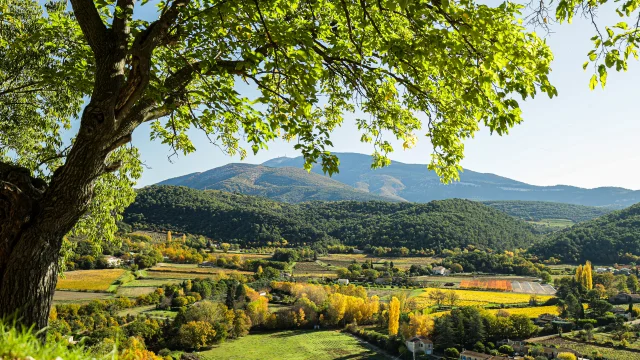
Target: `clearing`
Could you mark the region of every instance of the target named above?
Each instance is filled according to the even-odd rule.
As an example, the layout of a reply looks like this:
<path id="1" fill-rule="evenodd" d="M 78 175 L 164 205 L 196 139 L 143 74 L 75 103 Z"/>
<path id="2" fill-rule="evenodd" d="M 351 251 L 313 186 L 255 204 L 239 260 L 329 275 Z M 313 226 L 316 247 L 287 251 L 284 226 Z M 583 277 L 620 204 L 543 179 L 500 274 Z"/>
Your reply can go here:
<path id="1" fill-rule="evenodd" d="M 309 359 L 320 360 L 342 359 L 357 360 L 381 360 L 389 358 L 381 354 L 376 353 L 370 345 L 350 335 L 335 331 L 318 331 L 297 330 L 271 333 L 254 334 L 223 343 L 212 349 L 200 353 L 205 360 L 261 360 L 275 354 L 279 360 L 305 360 Z"/>

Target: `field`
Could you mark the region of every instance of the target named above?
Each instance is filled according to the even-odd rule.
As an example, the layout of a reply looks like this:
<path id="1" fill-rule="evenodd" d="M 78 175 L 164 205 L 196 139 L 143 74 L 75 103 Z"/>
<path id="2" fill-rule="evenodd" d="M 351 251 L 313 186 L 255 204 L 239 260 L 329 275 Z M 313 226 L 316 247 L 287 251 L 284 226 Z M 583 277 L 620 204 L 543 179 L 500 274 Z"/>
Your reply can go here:
<path id="1" fill-rule="evenodd" d="M 460 288 L 470 288 L 488 290 L 513 291 L 512 290 L 511 282 L 507 280 L 479 280 L 476 279 L 472 280 L 462 280 L 460 284 Z"/>
<path id="2" fill-rule="evenodd" d="M 145 295 L 151 293 L 155 291 L 156 287 L 126 287 L 123 286 L 119 287 L 116 293 L 118 296 L 133 297 L 137 297 L 143 295 Z"/>
<path id="3" fill-rule="evenodd" d="M 548 345 L 556 345 L 562 348 L 566 348 L 571 349 L 585 355 L 592 355 L 594 351 L 599 353 L 609 360 L 621 360 L 640 359 L 640 353 L 620 349 L 616 349 L 575 342 L 558 337 L 542 341 L 541 344 Z"/>
<path id="4" fill-rule="evenodd" d="M 359 360 L 363 359 L 374 360 L 388 359 L 386 356 L 374 352 L 370 346 L 354 337 L 337 331 L 284 331 L 273 333 L 254 334 L 231 341 L 226 342 L 210 350 L 200 353 L 205 360 L 260 360 L 271 357 L 281 360 L 305 360 L 309 359 L 320 360 L 340 359 Z"/>
<path id="5" fill-rule="evenodd" d="M 364 254 L 331 254 L 326 256 L 317 258 L 322 262 L 337 267 L 348 267 L 355 260 L 360 263 L 371 260 L 374 264 L 374 268 L 382 268 L 384 261 L 393 262 L 395 267 L 403 269 L 408 269 L 412 264 L 421 265 L 425 265 L 435 263 L 436 259 L 428 257 L 377 257 Z"/>
<path id="6" fill-rule="evenodd" d="M 515 281 L 511 282 L 511 284 L 514 293 L 515 292 L 531 294 L 542 294 L 553 295 L 557 292 L 551 285 L 547 284 L 541 284 L 537 282 L 522 282 Z"/>
<path id="7" fill-rule="evenodd" d="M 575 224 L 573 221 L 565 219 L 542 219 L 538 221 L 527 221 L 528 223 L 536 225 L 548 227 L 556 229 L 560 229 L 572 226 Z"/>
<path id="8" fill-rule="evenodd" d="M 502 310 L 507 312 L 511 315 L 526 315 L 530 318 L 536 318 L 543 314 L 548 314 L 559 315 L 557 306 L 551 306 L 543 306 L 533 307 L 519 308 L 497 309 L 493 309 L 488 311 L 495 313 Z"/>
<path id="9" fill-rule="evenodd" d="M 528 303 L 531 295 L 505 292 L 475 291 L 471 290 L 448 290 L 444 289 L 443 291 L 454 291 L 459 296 L 459 300 L 456 305 L 459 306 L 477 306 L 482 307 L 492 305 L 506 304 L 507 305 L 524 304 Z M 416 296 L 416 302 L 420 308 L 426 307 L 431 305 L 428 297 L 429 293 L 437 289 L 424 289 L 424 291 Z M 540 302 L 544 302 L 553 297 L 551 296 L 538 296 L 537 299 Z"/>
<path id="10" fill-rule="evenodd" d="M 64 274 L 66 278 L 60 278 L 55 289 L 74 290 L 101 291 L 107 291 L 116 280 L 122 276 L 125 272 L 123 269 L 103 269 L 101 270 L 89 270 L 71 271 Z"/>
<path id="11" fill-rule="evenodd" d="M 293 271 L 293 275 L 297 278 L 333 278 L 337 277 L 336 272 L 328 266 L 324 266 L 316 262 L 299 262 L 295 264 Z"/>
<path id="12" fill-rule="evenodd" d="M 107 299 L 112 297 L 112 295 L 107 293 L 86 292 L 70 291 L 63 291 L 57 290 L 54 294 L 53 299 L 54 303 L 81 303 L 88 302 L 95 299 Z"/>

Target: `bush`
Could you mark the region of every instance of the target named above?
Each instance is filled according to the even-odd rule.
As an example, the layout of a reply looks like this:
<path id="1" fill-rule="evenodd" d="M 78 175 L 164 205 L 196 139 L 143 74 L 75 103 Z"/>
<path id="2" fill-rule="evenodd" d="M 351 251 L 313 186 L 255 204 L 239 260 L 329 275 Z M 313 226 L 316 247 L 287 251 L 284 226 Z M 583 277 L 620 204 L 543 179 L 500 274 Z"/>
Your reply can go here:
<path id="1" fill-rule="evenodd" d="M 444 350 L 444 353 L 447 358 L 454 359 L 458 359 L 460 355 L 459 356 L 459 351 L 455 348 L 448 348 Z"/>
<path id="2" fill-rule="evenodd" d="M 503 345 L 498 348 L 498 350 L 499 352 L 505 354 L 510 355 L 514 352 L 513 348 L 509 345 Z"/>

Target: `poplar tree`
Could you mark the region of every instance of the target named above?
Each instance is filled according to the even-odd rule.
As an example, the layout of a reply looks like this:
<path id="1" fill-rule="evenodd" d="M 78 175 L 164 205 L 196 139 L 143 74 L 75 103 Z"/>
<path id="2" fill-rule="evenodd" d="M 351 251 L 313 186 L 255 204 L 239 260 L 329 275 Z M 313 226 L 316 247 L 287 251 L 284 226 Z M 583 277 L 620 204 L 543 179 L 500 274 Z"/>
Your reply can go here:
<path id="1" fill-rule="evenodd" d="M 399 327 L 400 305 L 400 301 L 394 296 L 390 302 L 388 312 L 389 318 L 388 329 L 389 335 L 397 335 Z"/>

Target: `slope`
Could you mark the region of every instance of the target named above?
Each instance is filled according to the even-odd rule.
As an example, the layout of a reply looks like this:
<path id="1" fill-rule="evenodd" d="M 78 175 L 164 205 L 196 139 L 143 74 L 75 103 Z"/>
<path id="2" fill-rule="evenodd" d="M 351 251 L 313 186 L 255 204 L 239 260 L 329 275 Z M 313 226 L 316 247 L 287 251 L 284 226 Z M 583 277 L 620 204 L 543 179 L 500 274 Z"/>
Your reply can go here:
<path id="1" fill-rule="evenodd" d="M 275 168 L 258 165 L 236 163 L 223 166 L 199 173 L 194 173 L 162 181 L 157 185 L 170 185 L 185 186 L 197 189 L 212 189 L 245 194 L 262 196 L 281 201 L 293 203 L 314 200 L 334 201 L 341 200 L 356 200 L 360 201 L 373 200 L 393 200 L 393 199 L 359 190 L 330 178 L 313 173 L 307 173 L 303 168 Z"/>
<path id="2" fill-rule="evenodd" d="M 565 219 L 575 223 L 587 221 L 596 218 L 614 211 L 613 209 L 605 207 L 597 207 L 571 204 L 539 201 L 515 201 L 482 201 L 483 204 L 504 212 L 512 216 L 528 221 L 538 221 L 552 219 Z"/>
<path id="3" fill-rule="evenodd" d="M 465 246 L 469 244 L 498 251 L 528 246 L 538 240 L 530 225 L 480 203 L 457 199 L 431 202 L 427 204 L 396 203 L 376 201 L 362 202 L 349 201 L 333 202 L 311 202 L 299 204 L 289 204 L 258 197 L 215 191 L 203 191 L 173 186 L 152 186 L 140 189 L 135 202 L 125 211 L 125 221 L 138 229 L 167 230 L 203 234 L 218 240 L 239 242 L 247 245 L 258 246 L 284 239 L 293 244 L 310 244 L 320 241 L 340 242 L 361 247 L 372 246 L 445 249 Z"/>
<path id="4" fill-rule="evenodd" d="M 634 260 L 624 254 L 640 255 L 640 203 L 626 209 L 614 212 L 596 219 L 576 225 L 572 227 L 549 235 L 540 243 L 535 245 L 530 251 L 542 257 L 553 256 L 567 262 L 573 262 L 589 260 L 593 262 L 611 264 L 617 262 L 627 263 Z"/>
<path id="5" fill-rule="evenodd" d="M 333 175 L 334 179 L 361 190 L 387 197 L 414 202 L 427 202 L 434 200 L 453 198 L 461 198 L 481 201 L 488 200 L 520 200 L 557 202 L 593 206 L 601 206 L 619 209 L 640 202 L 640 192 L 621 188 L 609 187 L 590 189 L 562 185 L 552 186 L 535 186 L 492 174 L 475 172 L 467 169 L 461 175 L 461 181 L 447 185 L 441 184 L 435 173 L 428 171 L 425 164 L 407 164 L 395 161 L 385 168 L 372 170 L 370 166 L 372 158 L 368 155 L 351 153 L 336 153 L 340 160 L 340 173 Z M 303 161 L 302 157 L 290 158 L 282 157 L 266 161 L 263 165 L 273 167 L 302 167 Z M 323 174 L 317 165 L 312 171 L 318 174 Z"/>

